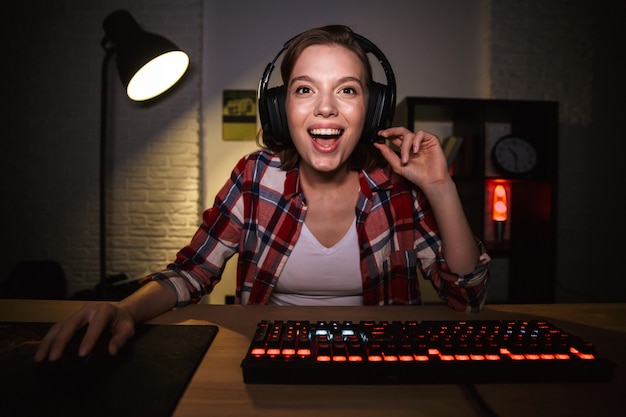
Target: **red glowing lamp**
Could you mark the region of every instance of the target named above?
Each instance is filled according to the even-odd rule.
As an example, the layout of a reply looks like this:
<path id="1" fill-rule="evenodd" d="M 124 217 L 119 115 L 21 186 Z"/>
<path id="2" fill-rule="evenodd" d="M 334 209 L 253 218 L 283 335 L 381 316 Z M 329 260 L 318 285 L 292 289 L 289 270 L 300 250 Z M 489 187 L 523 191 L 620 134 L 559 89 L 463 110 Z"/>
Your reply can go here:
<path id="1" fill-rule="evenodd" d="M 499 184 L 495 188 L 493 194 L 492 216 L 492 220 L 497 221 L 508 221 L 508 208 L 506 191 L 503 185 Z"/>
<path id="2" fill-rule="evenodd" d="M 496 236 L 496 240 L 499 242 L 503 241 L 505 224 L 508 219 L 508 206 L 506 190 L 502 184 L 497 184 L 494 189 L 493 195 L 492 212 L 492 220 L 494 221 Z"/>

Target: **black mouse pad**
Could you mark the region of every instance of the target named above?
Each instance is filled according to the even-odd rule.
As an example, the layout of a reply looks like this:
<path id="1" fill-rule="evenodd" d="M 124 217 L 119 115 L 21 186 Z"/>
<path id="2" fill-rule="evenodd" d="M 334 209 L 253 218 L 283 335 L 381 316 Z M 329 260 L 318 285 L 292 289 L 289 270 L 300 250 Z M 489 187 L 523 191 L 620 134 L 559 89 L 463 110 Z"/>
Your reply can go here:
<path id="1" fill-rule="evenodd" d="M 65 359 L 55 363 L 35 363 L 32 358 L 40 341 L 50 327 L 51 323 L 0 323 L 0 372 L 2 380 L 0 391 L 0 416 L 46 416 L 50 415 L 77 416 L 170 416 L 218 331 L 218 327 L 211 325 L 138 325 L 133 339 L 114 357 L 99 353 L 90 357 L 88 361 Z"/>

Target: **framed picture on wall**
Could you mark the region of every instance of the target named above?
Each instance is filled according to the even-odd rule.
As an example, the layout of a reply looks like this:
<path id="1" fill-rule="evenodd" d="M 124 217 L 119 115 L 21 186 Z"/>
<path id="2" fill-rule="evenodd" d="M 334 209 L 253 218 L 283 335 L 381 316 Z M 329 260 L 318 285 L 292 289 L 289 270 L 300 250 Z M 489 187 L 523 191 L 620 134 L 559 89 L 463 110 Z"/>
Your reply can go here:
<path id="1" fill-rule="evenodd" d="M 257 129 L 256 115 L 257 111 L 256 90 L 225 90 L 223 93 L 223 101 L 222 124 L 223 140 L 255 140 Z"/>

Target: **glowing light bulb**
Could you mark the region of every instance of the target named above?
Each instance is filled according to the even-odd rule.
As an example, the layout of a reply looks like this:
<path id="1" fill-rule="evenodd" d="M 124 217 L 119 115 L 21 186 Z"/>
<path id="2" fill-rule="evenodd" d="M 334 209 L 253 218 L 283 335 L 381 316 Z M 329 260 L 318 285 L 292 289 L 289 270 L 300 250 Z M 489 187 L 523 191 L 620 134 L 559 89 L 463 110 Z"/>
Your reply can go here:
<path id="1" fill-rule="evenodd" d="M 189 64 L 189 58 L 183 51 L 170 51 L 153 59 L 142 67 L 132 78 L 129 83 L 127 89 L 127 94 L 132 100 L 139 101 L 147 100 L 159 95 L 167 90 L 171 87 L 183 76 L 187 69 Z"/>

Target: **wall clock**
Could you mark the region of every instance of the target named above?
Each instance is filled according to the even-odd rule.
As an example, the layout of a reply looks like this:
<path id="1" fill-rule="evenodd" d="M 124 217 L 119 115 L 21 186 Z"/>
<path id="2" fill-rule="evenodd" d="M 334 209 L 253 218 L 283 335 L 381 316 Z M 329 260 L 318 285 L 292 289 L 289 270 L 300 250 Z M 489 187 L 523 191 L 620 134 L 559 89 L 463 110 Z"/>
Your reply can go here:
<path id="1" fill-rule="evenodd" d="M 531 142 L 524 138 L 514 135 L 508 135 L 499 139 L 493 147 L 492 154 L 496 167 L 500 171 L 511 174 L 526 174 L 531 172 L 536 168 L 538 160 L 538 154 L 536 149 Z"/>

